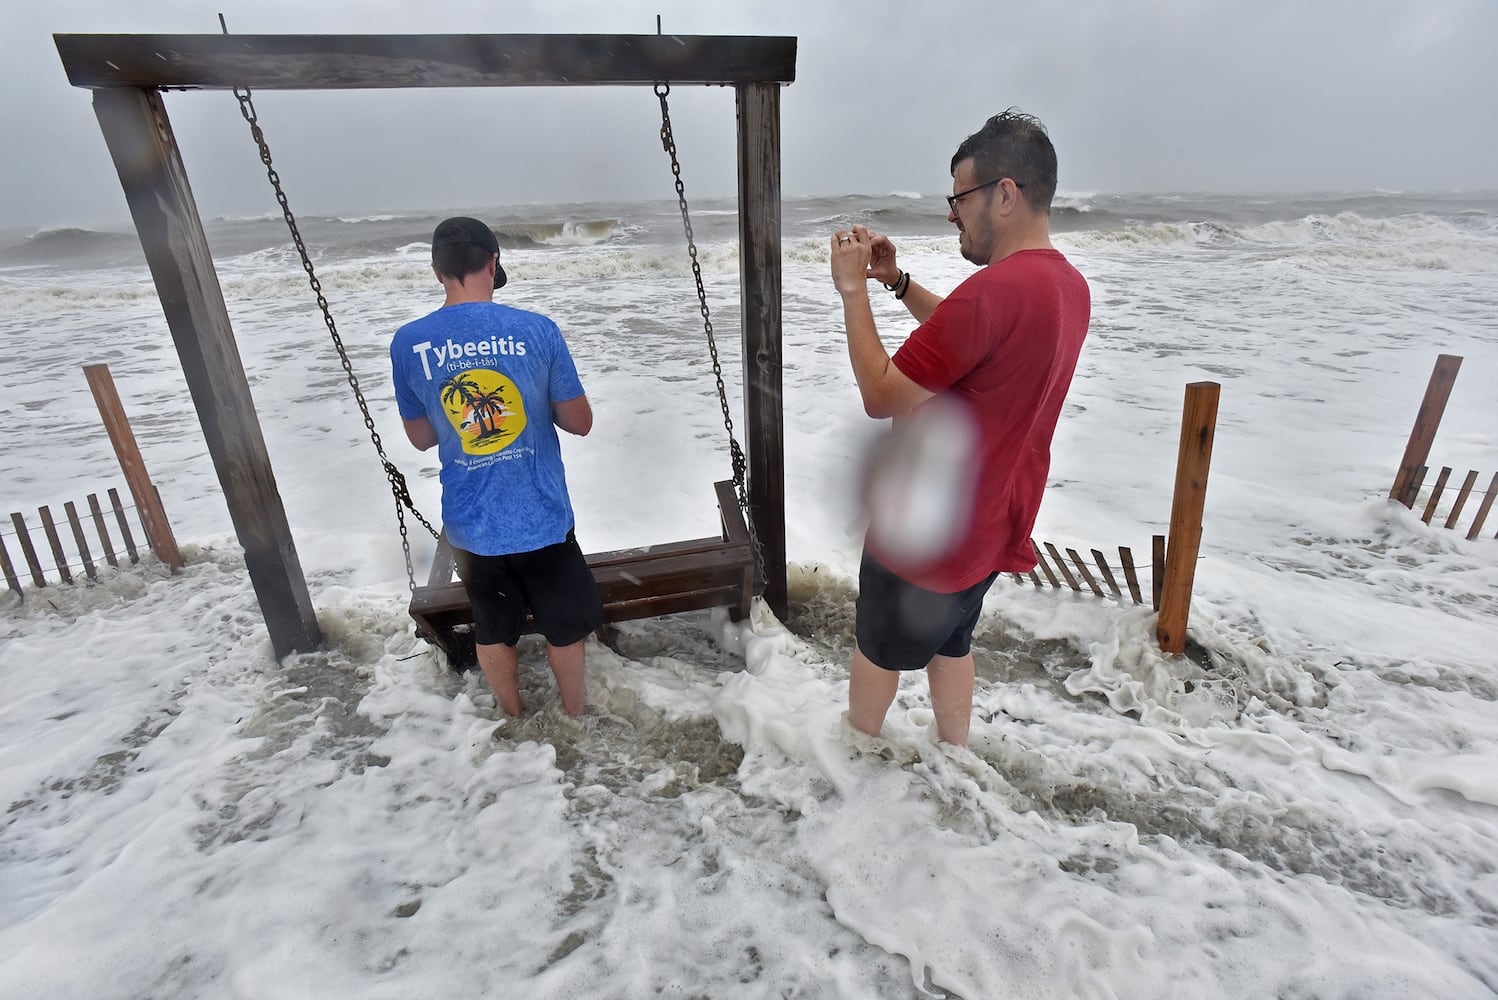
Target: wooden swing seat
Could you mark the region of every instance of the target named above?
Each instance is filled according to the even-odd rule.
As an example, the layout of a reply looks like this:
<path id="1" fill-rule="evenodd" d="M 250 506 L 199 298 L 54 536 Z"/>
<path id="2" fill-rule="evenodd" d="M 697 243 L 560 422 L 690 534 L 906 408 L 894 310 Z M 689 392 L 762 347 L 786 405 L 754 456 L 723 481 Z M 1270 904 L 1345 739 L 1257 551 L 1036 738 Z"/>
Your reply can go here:
<path id="1" fill-rule="evenodd" d="M 593 553 L 585 556 L 601 592 L 606 623 L 667 615 L 715 607 L 727 607 L 734 622 L 748 616 L 754 591 L 756 562 L 750 536 L 731 481 L 714 483 L 722 528 L 721 535 L 649 546 Z M 462 581 L 456 579 L 452 550 L 444 530 L 441 535 L 426 586 L 416 587 L 409 607 L 418 635 L 442 649 L 455 668 L 466 668 L 474 662 L 471 606 Z M 527 621 L 527 634 L 534 633 L 533 623 Z"/>

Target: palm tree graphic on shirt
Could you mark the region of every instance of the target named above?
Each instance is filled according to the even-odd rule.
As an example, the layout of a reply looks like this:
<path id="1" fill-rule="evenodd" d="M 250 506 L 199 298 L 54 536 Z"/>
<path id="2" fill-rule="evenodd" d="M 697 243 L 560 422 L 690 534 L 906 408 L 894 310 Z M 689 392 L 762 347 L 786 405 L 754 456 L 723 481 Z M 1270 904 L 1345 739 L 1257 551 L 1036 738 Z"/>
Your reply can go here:
<path id="1" fill-rule="evenodd" d="M 453 375 L 440 387 L 440 398 L 449 421 L 458 433 L 464 451 L 473 454 L 490 454 L 502 450 L 524 430 L 526 423 L 523 401 L 515 384 L 500 373 L 485 369 L 475 369 Z"/>

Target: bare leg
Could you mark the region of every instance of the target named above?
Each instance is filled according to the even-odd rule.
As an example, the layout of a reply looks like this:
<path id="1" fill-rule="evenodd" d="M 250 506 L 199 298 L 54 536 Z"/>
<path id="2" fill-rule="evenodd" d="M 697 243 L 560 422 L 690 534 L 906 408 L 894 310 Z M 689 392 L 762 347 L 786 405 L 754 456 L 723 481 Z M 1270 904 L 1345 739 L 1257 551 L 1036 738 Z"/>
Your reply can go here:
<path id="1" fill-rule="evenodd" d="M 974 685 L 974 660 L 970 653 L 961 657 L 934 656 L 927 667 L 928 681 L 940 740 L 966 748 L 968 742 Z"/>
<path id="2" fill-rule="evenodd" d="M 564 710 L 571 716 L 583 715 L 585 704 L 585 683 L 584 676 L 585 654 L 584 640 L 560 648 L 547 643 L 546 651 L 547 659 L 557 682 Z"/>
<path id="3" fill-rule="evenodd" d="M 525 711 L 518 689 L 518 650 L 516 646 L 501 644 L 476 644 L 476 651 L 481 670 L 495 692 L 502 710 L 511 716 L 518 717 Z"/>
<path id="4" fill-rule="evenodd" d="M 879 736 L 888 710 L 898 690 L 899 673 L 873 664 L 856 646 L 850 671 L 849 702 L 849 722 L 858 730 L 871 736 Z"/>

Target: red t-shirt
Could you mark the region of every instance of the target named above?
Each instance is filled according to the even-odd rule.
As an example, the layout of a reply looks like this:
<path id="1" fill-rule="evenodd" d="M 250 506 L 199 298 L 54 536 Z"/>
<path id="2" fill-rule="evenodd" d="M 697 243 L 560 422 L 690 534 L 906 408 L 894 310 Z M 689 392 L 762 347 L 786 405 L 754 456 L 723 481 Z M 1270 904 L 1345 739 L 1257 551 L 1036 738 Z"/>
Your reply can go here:
<path id="1" fill-rule="evenodd" d="M 969 417 L 971 444 L 972 475 L 967 477 L 966 522 L 956 524 L 943 545 L 913 561 L 881 550 L 874 531 L 868 541 L 873 555 L 915 585 L 947 594 L 970 587 L 994 572 L 1027 572 L 1037 564 L 1030 538 L 1047 480 L 1052 437 L 1090 321 L 1090 291 L 1084 278 L 1058 251 L 1041 249 L 1017 252 L 976 272 L 949 295 L 894 355 L 893 362 L 907 377 Z M 904 419 L 915 421 L 932 400 Z"/>

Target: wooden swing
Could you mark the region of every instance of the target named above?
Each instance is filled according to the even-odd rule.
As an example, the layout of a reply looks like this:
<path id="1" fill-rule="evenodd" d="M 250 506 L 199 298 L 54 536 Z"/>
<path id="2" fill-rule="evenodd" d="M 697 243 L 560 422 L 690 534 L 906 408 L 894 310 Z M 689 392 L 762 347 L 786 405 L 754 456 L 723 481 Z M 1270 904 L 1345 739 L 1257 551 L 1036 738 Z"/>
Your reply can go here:
<path id="1" fill-rule="evenodd" d="M 748 616 L 755 583 L 755 549 L 730 479 L 714 484 L 721 520 L 721 535 L 651 546 L 592 553 L 586 557 L 603 598 L 605 622 L 610 623 L 726 606 L 734 621 Z M 443 532 L 426 585 L 415 587 L 409 609 L 420 636 L 442 649 L 454 667 L 463 668 L 474 663 L 471 607 L 463 583 L 455 578 L 453 551 Z"/>
<path id="2" fill-rule="evenodd" d="M 172 88 L 234 89 L 246 115 L 357 396 L 358 389 L 248 103 L 250 87 L 279 89 L 610 84 L 654 85 L 663 107 L 662 139 L 671 158 L 700 295 L 701 284 L 661 80 L 734 86 L 738 92 L 740 228 L 746 411 L 750 435 L 748 461 L 736 449 L 704 299 L 702 305 L 734 457 L 734 479 L 714 484 L 721 530 L 718 536 L 589 555 L 611 622 L 725 605 L 735 617 L 747 614 L 759 571 L 765 599 L 775 613 L 785 616 L 784 495 L 780 384 L 779 158 L 778 86 L 793 80 L 794 39 L 655 36 L 225 36 L 54 36 L 72 84 L 95 90 L 94 107 L 127 196 L 235 523 L 277 655 L 313 648 L 322 642 L 259 430 L 202 230 L 159 93 Z M 462 586 L 453 581 L 452 553 L 442 536 L 426 585 L 416 586 L 403 515 L 401 529 L 413 595 L 409 610 L 421 634 L 443 648 L 456 664 L 467 660 L 471 614 Z M 410 502 L 402 475 L 387 461 L 365 407 L 365 419 L 390 478 L 399 516 L 407 508 L 432 531 Z"/>

